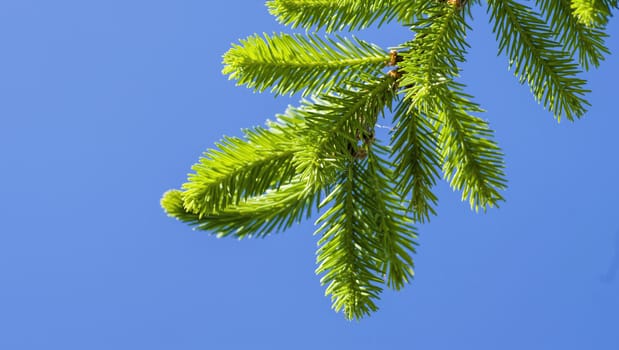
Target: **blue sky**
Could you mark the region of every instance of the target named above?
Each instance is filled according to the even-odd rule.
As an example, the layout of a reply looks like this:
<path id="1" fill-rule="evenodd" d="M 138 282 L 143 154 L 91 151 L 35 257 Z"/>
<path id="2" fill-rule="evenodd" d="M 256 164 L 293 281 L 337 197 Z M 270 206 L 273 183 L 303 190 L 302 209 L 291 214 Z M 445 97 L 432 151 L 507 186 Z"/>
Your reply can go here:
<path id="1" fill-rule="evenodd" d="M 521 86 L 507 69 L 506 57 L 498 57 L 484 11 L 476 11 L 470 39 L 472 46 L 462 78 L 483 108 L 506 155 L 509 185 L 502 208 L 475 215 L 446 184 L 437 185 L 439 216 L 420 228 L 420 245 L 416 259 L 416 280 L 402 292 L 384 292 L 379 312 L 360 322 L 348 322 L 333 312 L 314 272 L 316 242 L 311 221 L 263 240 L 217 239 L 167 218 L 158 205 L 163 191 L 180 185 L 199 155 L 223 135 L 239 135 L 241 128 L 263 123 L 297 100 L 254 94 L 221 76 L 221 56 L 234 41 L 256 32 L 285 31 L 267 12 L 262 1 L 80 1 L 4 0 L 0 4 L 0 337 L 1 349 L 328 349 L 332 348 L 501 349 L 619 349 L 619 189 L 616 182 L 619 173 L 616 100 L 617 56 L 610 56 L 599 70 L 588 73 L 591 108 L 586 117 L 574 123 L 556 121 L 532 100 L 527 87 Z M 405 28 L 388 26 L 381 31 L 369 30 L 356 35 L 389 48 L 410 36 Z M 613 18 L 608 45 L 615 54 L 619 51 L 619 27 Z"/>

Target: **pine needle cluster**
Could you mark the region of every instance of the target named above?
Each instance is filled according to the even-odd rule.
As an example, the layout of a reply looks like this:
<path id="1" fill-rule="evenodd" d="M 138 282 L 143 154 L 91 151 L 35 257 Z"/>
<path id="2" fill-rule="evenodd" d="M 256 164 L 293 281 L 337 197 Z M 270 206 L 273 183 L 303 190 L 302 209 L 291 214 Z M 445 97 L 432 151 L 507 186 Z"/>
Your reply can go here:
<path id="1" fill-rule="evenodd" d="M 519 82 L 528 84 L 534 98 L 558 119 L 574 120 L 584 115 L 588 105 L 582 72 L 599 65 L 607 53 L 605 28 L 612 11 L 617 8 L 617 0 L 536 0 L 534 7 L 515 0 L 489 0 L 484 4 L 475 0 L 269 0 L 267 7 L 280 23 L 305 30 L 307 34 L 254 35 L 239 41 L 223 57 L 223 73 L 250 89 L 261 92 L 267 90 L 276 95 L 301 94 L 304 98 L 298 107 L 291 107 L 267 126 L 244 130 L 244 138 L 225 137 L 201 157 L 181 189 L 167 191 L 160 202 L 168 215 L 218 236 L 261 237 L 285 230 L 318 212 L 316 233 L 319 237 L 316 269 L 336 311 L 342 311 L 347 319 L 358 319 L 378 309 L 377 302 L 384 287 L 398 290 L 412 280 L 417 232 L 414 224 L 427 222 L 434 214 L 438 199 L 432 189 L 442 176 L 476 211 L 498 206 L 503 200 L 502 191 L 506 188 L 503 155 L 487 122 L 479 116 L 483 111 L 465 91 L 466 87 L 459 79 L 459 68 L 466 58 L 466 36 L 472 21 L 470 13 L 472 6 L 485 6 L 497 40 L 499 53 L 504 54 Z M 411 39 L 390 51 L 356 38 L 348 39 L 333 32 L 352 31 L 396 21 L 411 31 Z M 394 127 L 387 140 L 378 140 L 375 130 L 380 117 L 392 118 Z M 312 33 L 323 29 L 325 36 Z"/>

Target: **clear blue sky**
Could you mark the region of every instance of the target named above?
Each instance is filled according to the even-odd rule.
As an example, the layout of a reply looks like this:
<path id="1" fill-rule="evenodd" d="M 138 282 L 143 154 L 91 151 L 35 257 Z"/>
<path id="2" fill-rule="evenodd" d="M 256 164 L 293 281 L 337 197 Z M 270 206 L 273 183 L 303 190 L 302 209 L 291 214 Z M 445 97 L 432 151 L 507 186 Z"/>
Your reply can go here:
<path id="1" fill-rule="evenodd" d="M 252 93 L 221 76 L 221 56 L 235 40 L 254 33 L 285 30 L 268 15 L 262 1 L 156 1 L 0 0 L 0 325 L 0 349 L 360 349 L 619 349 L 619 222 L 617 82 L 619 71 L 618 56 L 610 56 L 600 69 L 586 75 L 592 88 L 590 113 L 581 121 L 556 123 L 507 70 L 506 58 L 499 57 L 483 11 L 476 11 L 468 63 L 462 77 L 483 107 L 506 156 L 509 185 L 502 208 L 476 215 L 443 183 L 436 188 L 440 198 L 439 215 L 421 229 L 415 281 L 400 293 L 385 292 L 378 313 L 360 322 L 348 322 L 333 312 L 314 272 L 316 242 L 311 221 L 264 240 L 221 240 L 189 228 L 165 216 L 158 204 L 163 191 L 180 185 L 199 155 L 223 135 L 239 135 L 240 128 L 260 124 L 296 101 Z M 356 35 L 389 48 L 410 36 L 405 28 L 388 26 L 382 32 L 366 31 Z M 613 18 L 608 46 L 619 55 L 619 26 Z"/>

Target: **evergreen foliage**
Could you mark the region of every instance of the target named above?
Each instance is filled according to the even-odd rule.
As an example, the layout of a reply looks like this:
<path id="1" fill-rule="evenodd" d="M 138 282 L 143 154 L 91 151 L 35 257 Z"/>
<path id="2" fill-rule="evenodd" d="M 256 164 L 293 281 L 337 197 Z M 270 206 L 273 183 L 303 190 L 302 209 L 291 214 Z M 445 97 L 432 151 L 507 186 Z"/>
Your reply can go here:
<path id="1" fill-rule="evenodd" d="M 483 5 L 477 1 L 455 0 L 433 0 L 422 2 L 399 0 L 269 0 L 266 6 L 280 23 L 307 30 L 307 34 L 254 35 L 238 42 L 223 56 L 223 74 L 256 91 L 269 90 L 276 95 L 299 94 L 304 97 L 299 107 L 291 107 L 266 126 L 245 130 L 242 138 L 226 137 L 203 155 L 180 190 L 168 190 L 160 201 L 167 214 L 195 227 L 222 236 L 263 237 L 286 229 L 318 212 L 317 271 L 335 308 L 349 319 L 358 319 L 378 309 L 377 302 L 384 287 L 398 290 L 412 280 L 416 233 L 414 224 L 427 222 L 434 214 L 438 199 L 432 188 L 441 176 L 477 211 L 500 205 L 506 184 L 502 153 L 487 122 L 479 117 L 482 111 L 459 80 L 459 68 L 466 58 L 466 34 L 471 25 L 470 7 Z M 582 72 L 599 65 L 608 51 L 604 43 L 606 23 L 617 6 L 617 0 L 536 0 L 534 7 L 515 0 L 488 0 L 485 5 L 498 42 L 498 52 L 504 54 L 520 82 L 528 84 L 535 99 L 558 119 L 574 120 L 583 116 L 588 105 Z M 410 29 L 412 39 L 389 51 L 362 40 L 330 34 L 322 36 L 313 32 L 351 31 L 395 21 Z M 388 140 L 378 140 L 375 131 L 380 116 L 392 117 L 394 126 Z"/>

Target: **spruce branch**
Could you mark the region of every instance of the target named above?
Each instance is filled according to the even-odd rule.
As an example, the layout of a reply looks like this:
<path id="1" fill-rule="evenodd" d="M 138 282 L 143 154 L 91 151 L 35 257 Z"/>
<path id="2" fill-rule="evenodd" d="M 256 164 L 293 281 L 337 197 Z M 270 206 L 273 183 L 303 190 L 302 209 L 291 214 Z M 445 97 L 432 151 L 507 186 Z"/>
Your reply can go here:
<path id="1" fill-rule="evenodd" d="M 373 25 L 379 26 L 397 20 L 406 25 L 412 23 L 414 19 L 423 16 L 424 2 L 401 0 L 366 0 L 362 1 L 354 0 L 269 0 L 266 4 L 270 12 L 279 22 L 292 28 L 301 28 L 316 31 L 324 29 L 327 33 L 346 30 L 350 31 L 363 29 Z"/>
<path id="2" fill-rule="evenodd" d="M 310 217 L 313 209 L 317 208 L 322 193 L 326 189 L 305 182 L 298 178 L 276 189 L 271 189 L 262 195 L 253 197 L 235 205 L 231 205 L 215 213 L 197 214 L 184 208 L 183 195 L 181 191 L 177 190 L 168 191 L 164 196 L 161 203 L 168 215 L 193 226 L 197 229 L 216 233 L 218 237 L 233 236 L 238 238 L 263 237 L 275 232 L 281 232 L 304 219 Z"/>
<path id="3" fill-rule="evenodd" d="M 368 0 L 364 1 L 350 0 L 335 1 L 329 0 L 271 0 L 266 3 L 270 13 L 276 17 L 279 22 L 294 28 L 300 27 L 308 30 L 312 29 L 319 30 L 324 28 L 326 32 L 340 31 L 345 29 L 354 30 L 365 28 L 375 23 L 379 25 L 393 20 L 397 15 L 396 8 L 392 5 L 398 1 L 388 0 Z"/>
<path id="4" fill-rule="evenodd" d="M 411 281 L 414 275 L 414 264 L 411 256 L 415 253 L 416 230 L 412 223 L 414 219 L 407 216 L 406 196 L 396 189 L 394 180 L 396 176 L 393 170 L 394 164 L 385 159 L 390 150 L 376 141 L 371 146 L 367 159 L 367 169 L 365 173 L 367 180 L 367 201 L 365 210 L 369 210 L 369 222 L 371 226 L 371 230 L 376 233 L 381 250 L 379 253 L 381 265 L 381 271 L 389 288 L 398 290 Z"/>
<path id="5" fill-rule="evenodd" d="M 305 96 L 323 92 L 345 81 L 354 81 L 359 74 L 378 75 L 389 55 L 379 47 L 356 38 L 348 39 L 339 37 L 322 39 L 317 35 L 291 35 L 282 33 L 270 36 L 266 34 L 262 37 L 255 35 L 247 38 L 234 45 L 224 56 L 224 65 L 223 73 L 238 81 L 238 83 L 262 92 L 270 87 L 272 92 L 278 95 L 293 94 L 300 92 Z"/>
<path id="6" fill-rule="evenodd" d="M 317 274 L 324 274 L 321 280 L 321 284 L 328 285 L 324 294 L 331 295 L 334 310 L 338 311 L 343 310 L 346 319 L 358 319 L 378 309 L 375 302 L 382 291 L 381 264 L 379 260 L 380 243 L 368 224 L 370 212 L 365 209 L 367 192 L 363 190 L 368 188 L 363 175 L 362 166 L 358 160 L 348 158 L 338 177 L 337 182 L 330 193 L 321 204 L 321 207 L 331 206 L 320 217 L 317 222 L 320 226 L 316 232 L 321 236 L 317 253 Z"/>
<path id="7" fill-rule="evenodd" d="M 436 95 L 435 90 L 458 75 L 458 66 L 464 59 L 466 43 L 464 39 L 467 26 L 458 8 L 441 4 L 437 4 L 429 9 L 428 17 L 419 20 L 413 27 L 416 34 L 414 39 L 402 45 L 402 54 L 403 60 L 400 64 L 400 69 L 403 74 L 399 84 L 405 87 L 403 91 L 406 100 L 410 102 L 412 108 L 418 108 L 421 113 L 432 112 L 435 106 L 432 102 L 432 96 Z"/>
<path id="8" fill-rule="evenodd" d="M 610 53 L 604 42 L 607 35 L 603 30 L 589 26 L 580 21 L 572 11 L 570 0 L 536 0 L 536 5 L 541 9 L 541 13 L 546 22 L 550 24 L 550 30 L 557 35 L 559 42 L 571 56 L 577 55 L 579 64 L 587 71 L 591 65 L 597 68 L 606 55 Z"/>
<path id="9" fill-rule="evenodd" d="M 290 130 L 297 126 L 291 124 L 285 125 L 272 122 L 268 129 L 258 127 L 251 130 L 245 130 L 245 139 L 233 137 L 226 137 L 217 145 L 217 149 L 212 149 L 206 152 L 199 162 L 192 167 L 194 173 L 190 174 L 186 183 L 182 186 L 184 205 L 188 211 L 201 215 L 207 215 L 216 213 L 230 205 L 236 205 L 241 201 L 253 196 L 261 195 L 270 188 L 276 188 L 291 180 L 296 173 L 294 165 L 295 140 L 296 134 Z"/>
<path id="10" fill-rule="evenodd" d="M 503 155 L 487 122 L 479 117 L 482 110 L 465 91 L 465 85 L 459 82 L 460 65 L 465 61 L 471 8 L 479 1 L 455 0 L 416 1 L 404 0 L 268 0 L 267 7 L 281 23 L 310 30 L 352 30 L 397 21 L 413 30 L 415 37 L 390 51 L 356 38 L 293 34 L 253 35 L 234 45 L 224 56 L 223 74 L 256 91 L 270 90 L 277 95 L 300 93 L 304 98 L 299 107 L 290 107 L 266 126 L 245 130 L 243 137 L 226 137 L 203 155 L 181 190 L 167 191 L 160 202 L 167 214 L 200 230 L 237 238 L 263 237 L 286 229 L 320 211 L 316 233 L 320 235 L 316 269 L 336 311 L 342 310 L 347 319 L 358 319 L 378 309 L 377 302 L 384 287 L 399 289 L 412 280 L 417 232 L 413 224 L 426 222 L 434 212 L 438 199 L 432 191 L 441 170 L 451 187 L 462 192 L 462 197 L 475 211 L 499 205 L 506 185 Z M 607 53 L 605 27 L 618 0 L 536 0 L 536 10 L 513 0 L 489 0 L 487 7 L 501 53 L 505 53 L 521 83 L 527 82 L 536 100 L 557 117 L 572 120 L 583 115 L 588 104 L 580 68 L 597 67 Z M 384 111 L 394 112 L 389 146 L 382 145 L 374 129 Z"/>
<path id="11" fill-rule="evenodd" d="M 574 15 L 581 24 L 591 28 L 603 28 L 607 23 L 609 18 L 612 14 L 612 9 L 618 9 L 618 4 L 617 0 L 571 0 L 571 8 Z"/>
<path id="12" fill-rule="evenodd" d="M 335 157 L 343 154 L 350 153 L 350 147 L 356 149 L 359 143 L 365 138 L 372 138 L 373 130 L 379 116 L 387 109 L 391 107 L 392 101 L 396 98 L 395 81 L 393 77 L 387 75 L 380 78 L 376 78 L 368 76 L 363 79 L 365 83 L 349 82 L 347 86 L 338 89 L 330 93 L 316 98 L 313 103 L 306 102 L 301 110 L 299 110 L 307 124 L 310 136 L 314 141 L 319 154 L 324 158 Z"/>
<path id="13" fill-rule="evenodd" d="M 336 311 L 343 310 L 348 319 L 359 318 L 378 308 L 375 302 L 378 298 L 384 284 L 393 289 L 400 289 L 413 278 L 413 261 L 411 256 L 415 251 L 415 230 L 405 212 L 404 200 L 393 188 L 393 172 L 389 169 L 393 166 L 382 158 L 388 154 L 388 149 L 374 142 L 369 148 L 367 158 L 363 159 L 349 158 L 340 173 L 337 184 L 329 196 L 322 202 L 321 206 L 331 206 L 316 222 L 321 225 L 317 232 L 321 237 L 317 254 L 318 274 L 324 274 L 321 284 L 328 284 L 326 294 L 332 297 L 333 307 Z"/>
<path id="14" fill-rule="evenodd" d="M 500 192 L 506 188 L 503 155 L 499 147 L 492 139 L 493 133 L 486 122 L 471 114 L 482 112 L 479 107 L 468 100 L 466 95 L 454 85 L 453 89 L 445 89 L 439 96 L 439 104 L 442 108 L 437 117 L 438 121 L 437 125 L 439 133 L 438 142 L 443 165 L 443 172 L 452 187 L 462 191 L 462 199 L 469 201 L 471 208 L 475 210 L 498 206 L 499 202 L 504 200 Z"/>
<path id="15" fill-rule="evenodd" d="M 409 210 L 414 221 L 422 223 L 428 221 L 431 215 L 436 215 L 435 206 L 439 200 L 432 190 L 439 176 L 441 159 L 438 150 L 436 134 L 433 128 L 433 122 L 428 116 L 423 114 L 417 109 L 411 106 L 409 100 L 403 100 L 399 105 L 393 116 L 395 126 L 391 141 L 392 147 L 391 151 L 395 166 L 396 182 L 395 190 L 397 193 L 410 194 Z"/>
<path id="16" fill-rule="evenodd" d="M 583 97 L 589 91 L 584 87 L 585 81 L 578 77 L 580 70 L 570 57 L 554 39 L 554 34 L 541 18 L 529 7 L 511 0 L 492 0 L 487 3 L 491 19 L 494 23 L 493 29 L 496 33 L 499 44 L 499 53 L 505 52 L 508 56 L 515 75 L 519 77 L 521 83 L 526 81 L 530 87 L 535 99 L 555 115 L 558 120 L 565 116 L 569 121 L 583 116 L 589 103 Z"/>
<path id="17" fill-rule="evenodd" d="M 432 15 L 426 19 L 419 21 L 415 27 L 417 31 L 415 39 L 404 46 L 407 50 L 400 68 L 404 73 L 400 83 L 406 87 L 403 91 L 408 102 L 407 113 L 400 113 L 400 125 L 413 124 L 412 118 L 423 115 L 433 118 L 433 130 L 438 136 L 436 141 L 444 176 L 453 188 L 462 191 L 462 199 L 469 201 L 472 209 L 477 210 L 495 206 L 503 199 L 500 191 L 505 188 L 502 155 L 497 145 L 491 139 L 491 132 L 486 123 L 471 114 L 482 112 L 480 108 L 469 100 L 463 90 L 463 85 L 452 80 L 458 75 L 458 64 L 464 60 L 465 50 L 465 36 L 467 27 L 459 7 L 449 6 L 438 6 L 432 9 Z M 433 197 L 427 186 L 433 183 L 432 164 L 426 163 L 425 178 L 415 180 L 413 177 L 416 164 L 410 160 L 401 167 L 408 167 L 408 172 L 403 172 L 399 181 L 401 187 L 414 189 L 413 185 L 416 181 L 424 196 L 414 198 L 411 205 L 417 205 L 416 216 L 422 219 L 428 219 Z M 411 139 L 398 143 L 404 145 L 420 141 L 411 138 L 420 134 L 409 133 Z M 435 154 L 426 152 L 427 156 L 434 160 Z M 426 147 L 432 144 L 432 140 L 425 139 Z"/>

